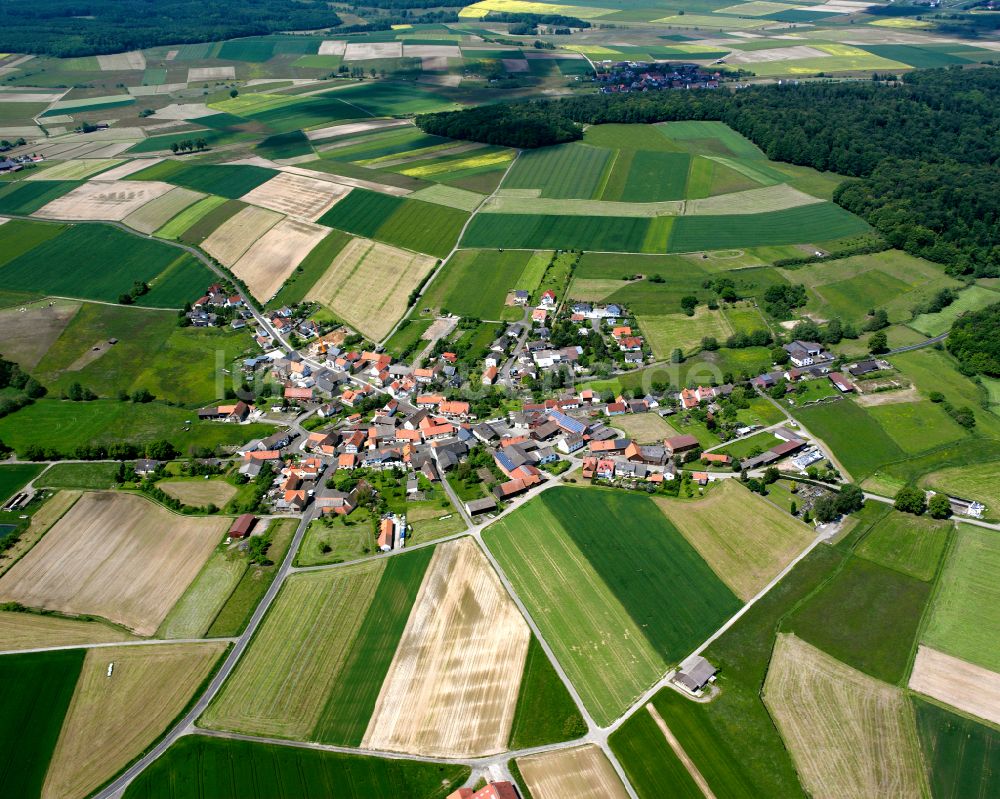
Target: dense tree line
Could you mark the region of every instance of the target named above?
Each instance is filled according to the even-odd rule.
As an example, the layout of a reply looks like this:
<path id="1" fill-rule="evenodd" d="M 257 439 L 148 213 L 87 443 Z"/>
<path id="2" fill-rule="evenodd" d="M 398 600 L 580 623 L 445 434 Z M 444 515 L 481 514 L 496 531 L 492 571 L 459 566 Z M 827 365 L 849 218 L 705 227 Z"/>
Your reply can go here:
<path id="1" fill-rule="evenodd" d="M 339 16 L 323 0 L 241 0 L 238 4 L 219 0 L 41 0 L 34 3 L 0 2 L 0 52 L 20 52 L 67 57 L 120 52 L 166 44 L 209 41 L 265 34 L 282 30 L 309 30 L 340 25 Z"/>
<path id="2" fill-rule="evenodd" d="M 588 94 L 549 102 L 536 101 L 418 117 L 417 123 L 426 130 L 442 135 L 521 147 L 545 146 L 583 137 L 579 124 L 644 123 L 678 120 L 712 120 L 724 122 L 757 144 L 769 158 L 861 178 L 840 187 L 834 200 L 867 219 L 891 244 L 947 265 L 952 274 L 1000 275 L 1000 130 L 1000 69 L 985 68 L 972 71 L 957 69 L 917 71 L 906 76 L 898 87 L 872 82 L 754 86 L 734 92 L 653 92 L 619 95 Z"/>
<path id="3" fill-rule="evenodd" d="M 546 14 L 518 13 L 490 11 L 483 20 L 487 22 L 500 22 L 527 25 L 534 28 L 540 25 L 575 28 L 591 28 L 591 22 L 576 17 L 557 14 Z"/>
<path id="4" fill-rule="evenodd" d="M 947 341 L 947 348 L 961 363 L 964 370 L 971 374 L 983 374 L 993 377 L 1000 377 L 1000 302 L 980 310 L 965 314 L 957 319 L 953 325 Z"/>

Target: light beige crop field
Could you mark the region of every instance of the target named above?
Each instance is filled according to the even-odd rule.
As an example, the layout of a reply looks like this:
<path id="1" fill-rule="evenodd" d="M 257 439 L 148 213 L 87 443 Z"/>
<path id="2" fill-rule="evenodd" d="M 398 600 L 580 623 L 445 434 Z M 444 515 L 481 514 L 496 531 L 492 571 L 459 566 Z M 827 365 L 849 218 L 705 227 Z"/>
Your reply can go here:
<path id="1" fill-rule="evenodd" d="M 15 306 L 0 310 L 0 327 L 3 331 L 3 356 L 16 362 L 29 371 L 33 370 L 79 310 L 81 303 L 67 300 L 41 300 L 30 304 Z"/>
<path id="2" fill-rule="evenodd" d="M 286 173 L 280 173 L 271 179 L 255 188 L 240 199 L 246 202 L 292 216 L 312 221 L 317 219 L 351 191 L 351 187 L 332 182 Z"/>
<path id="3" fill-rule="evenodd" d="M 96 615 L 109 619 L 143 635 L 151 635 L 196 575 L 226 530 L 227 520 L 218 518 L 193 518 L 176 515 L 141 497 L 122 493 L 92 492 L 85 493 L 36 545 L 0 579 L 1 601 L 17 601 L 29 607 L 45 608 L 73 615 Z"/>
<path id="4" fill-rule="evenodd" d="M 95 158 L 70 160 L 55 164 L 26 178 L 30 181 L 45 180 L 82 180 L 123 163 L 120 159 Z"/>
<path id="5" fill-rule="evenodd" d="M 318 51 L 318 55 L 338 55 L 342 56 L 344 54 L 347 44 L 346 40 L 325 40 L 320 43 Z"/>
<path id="6" fill-rule="evenodd" d="M 930 794 L 918 745 L 913 711 L 902 691 L 851 668 L 792 635 L 779 634 L 764 687 L 764 700 L 790 751 L 807 794 L 817 797 L 852 799 L 859 797 L 923 797 Z"/>
<path id="7" fill-rule="evenodd" d="M 639 414 L 630 414 L 613 419 L 610 426 L 624 431 L 626 435 L 636 440 L 637 443 L 644 444 L 662 443 L 665 438 L 678 434 L 662 417 L 655 413 L 643 413 Z"/>
<path id="8" fill-rule="evenodd" d="M 357 237 L 347 244 L 308 293 L 307 298 L 325 305 L 360 332 L 376 340 L 380 340 L 389 333 L 395 323 L 406 312 L 409 295 L 432 270 L 436 263 L 435 258 Z"/>
<path id="9" fill-rule="evenodd" d="M 21 557 L 25 553 L 30 550 L 49 528 L 63 516 L 81 496 L 81 491 L 59 491 L 33 514 L 27 530 L 23 531 L 11 547 L 4 552 L 0 554 L 0 576 L 9 570 Z"/>
<path id="10" fill-rule="evenodd" d="M 104 55 L 98 55 L 97 59 L 99 66 L 102 71 L 121 71 L 142 70 L 146 69 L 146 60 L 144 54 L 140 51 L 130 51 L 132 52 L 119 53 Z"/>
<path id="11" fill-rule="evenodd" d="M 345 61 L 380 59 L 387 58 L 402 58 L 402 42 L 361 43 L 347 43 L 343 57 Z"/>
<path id="12" fill-rule="evenodd" d="M 248 206 L 223 223 L 206 238 L 201 247 L 225 266 L 232 267 L 243 255 L 256 240 L 273 227 L 283 218 L 281 214 L 267 209 Z"/>
<path id="13" fill-rule="evenodd" d="M 0 612 L 0 650 L 7 651 L 48 647 L 133 640 L 133 636 L 122 630 L 100 622 L 76 620 L 30 613 L 12 612 Z"/>
<path id="14" fill-rule="evenodd" d="M 722 480 L 702 499 L 695 502 L 683 502 L 662 498 L 655 499 L 657 505 L 717 574 L 742 600 L 747 601 L 760 591 L 812 542 L 813 536 L 808 526 L 731 480 Z"/>
<path id="15" fill-rule="evenodd" d="M 383 686 L 363 740 L 363 747 L 445 757 L 481 756 L 506 750 L 531 632 L 476 543 L 469 537 L 437 546 Z"/>
<path id="16" fill-rule="evenodd" d="M 182 711 L 226 647 L 224 642 L 96 648 L 88 651 L 50 763 L 41 795 L 43 799 L 83 799 L 144 751 Z M 108 677 L 108 667 L 113 663 L 112 673 Z"/>
<path id="17" fill-rule="evenodd" d="M 823 202 L 823 200 L 800 191 L 786 184 L 779 184 L 771 186 L 685 201 L 684 215 L 744 215 L 783 210 Z"/>
<path id="18" fill-rule="evenodd" d="M 105 181 L 118 180 L 125 178 L 134 173 L 156 164 L 164 160 L 161 156 L 156 158 L 139 158 L 127 161 L 111 168 L 99 175 L 100 179 Z"/>
<path id="19" fill-rule="evenodd" d="M 909 688 L 960 710 L 995 724 L 1000 724 L 1000 674 L 921 645 L 918 651 L 909 683 Z"/>
<path id="20" fill-rule="evenodd" d="M 250 246 L 246 252 L 232 267 L 233 273 L 244 282 L 251 293 L 258 299 L 264 301 L 272 297 L 304 258 L 329 234 L 329 229 L 313 223 L 285 217 Z"/>
<path id="21" fill-rule="evenodd" d="M 517 758 L 517 765 L 534 799 L 564 799 L 571 796 L 577 799 L 626 799 L 628 795 L 617 774 L 605 755 L 598 747 L 589 744 L 584 746 L 547 752 Z"/>
<path id="22" fill-rule="evenodd" d="M 174 189 L 169 183 L 154 181 L 105 181 L 93 180 L 79 186 L 65 195 L 50 202 L 34 213 L 35 217 L 46 219 L 121 221 L 147 203 Z"/>
<path id="23" fill-rule="evenodd" d="M 235 79 L 235 66 L 216 66 L 214 67 L 189 68 L 187 78 L 188 83 L 192 82 L 216 80 Z"/>
<path id="24" fill-rule="evenodd" d="M 376 592 L 385 564 L 385 560 L 371 560 L 362 564 L 329 570 L 291 575 L 287 580 L 249 648 L 213 703 L 198 722 L 204 727 L 304 740 L 312 734 Z"/>
<path id="25" fill-rule="evenodd" d="M 192 480 L 179 479 L 175 480 L 161 480 L 156 485 L 169 495 L 179 500 L 184 504 L 198 507 L 212 503 L 219 507 L 224 506 L 237 492 L 237 488 L 224 480 L 211 479 L 207 480 L 199 478 Z"/>
<path id="26" fill-rule="evenodd" d="M 142 233 L 151 234 L 187 207 L 206 196 L 202 193 L 181 187 L 177 187 L 151 201 L 124 218 L 124 223 Z"/>

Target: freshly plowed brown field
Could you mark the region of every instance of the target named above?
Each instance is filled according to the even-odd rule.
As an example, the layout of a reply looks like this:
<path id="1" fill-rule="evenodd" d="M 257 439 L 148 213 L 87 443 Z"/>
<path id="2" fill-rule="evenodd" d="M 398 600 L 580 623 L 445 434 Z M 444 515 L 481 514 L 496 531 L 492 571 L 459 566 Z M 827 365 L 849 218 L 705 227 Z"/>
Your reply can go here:
<path id="1" fill-rule="evenodd" d="M 86 492 L 46 535 L 0 579 L 0 601 L 17 601 L 29 607 L 45 608 L 75 615 L 100 615 L 143 635 L 152 635 L 221 539 L 229 520 L 217 518 L 192 518 L 174 514 L 141 497 L 120 493 Z"/>
<path id="2" fill-rule="evenodd" d="M 437 547 L 380 694 L 363 741 L 364 747 L 445 757 L 477 756 L 500 752 L 506 748 L 530 638 L 530 629 L 472 538 L 463 538 Z"/>

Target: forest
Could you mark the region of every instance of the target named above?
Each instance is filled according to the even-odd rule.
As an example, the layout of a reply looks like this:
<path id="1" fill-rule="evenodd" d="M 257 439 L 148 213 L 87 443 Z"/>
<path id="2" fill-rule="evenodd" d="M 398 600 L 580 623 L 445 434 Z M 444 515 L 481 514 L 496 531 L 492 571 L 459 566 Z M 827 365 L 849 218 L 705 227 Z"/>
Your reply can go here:
<path id="1" fill-rule="evenodd" d="M 1000 275 L 1000 134 L 1000 68 L 985 68 L 976 70 L 944 69 L 913 72 L 896 86 L 880 82 L 820 83 L 754 86 L 737 91 L 665 92 L 618 95 L 585 95 L 553 101 L 509 104 L 418 117 L 417 124 L 427 131 L 453 137 L 521 147 L 538 147 L 581 138 L 580 124 L 639 123 L 694 119 L 723 121 L 758 145 L 769 158 L 859 178 L 841 186 L 834 200 L 870 221 L 892 244 L 946 265 L 952 274 Z"/>
<path id="2" fill-rule="evenodd" d="M 947 343 L 947 348 L 962 364 L 964 370 L 971 374 L 984 374 L 991 377 L 1000 377 L 1000 302 L 977 311 L 965 314 L 958 318 L 952 326 Z"/>
<path id="3" fill-rule="evenodd" d="M 238 4 L 220 0 L 40 0 L 34 3 L 0 2 L 0 51 L 70 57 L 114 53 L 163 45 L 209 41 L 265 34 L 281 30 L 306 30 L 340 25 L 340 18 L 323 0 L 242 0 Z"/>

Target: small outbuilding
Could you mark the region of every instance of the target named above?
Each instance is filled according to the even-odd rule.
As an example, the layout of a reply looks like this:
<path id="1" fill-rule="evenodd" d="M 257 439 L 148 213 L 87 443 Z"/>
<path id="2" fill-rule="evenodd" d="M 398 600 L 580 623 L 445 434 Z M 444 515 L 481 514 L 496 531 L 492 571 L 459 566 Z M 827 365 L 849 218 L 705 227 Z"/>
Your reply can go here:
<path id="1" fill-rule="evenodd" d="M 692 694 L 697 694 L 713 679 L 718 670 L 703 657 L 695 655 L 682 662 L 674 678 L 674 682 Z"/>
<path id="2" fill-rule="evenodd" d="M 229 537 L 239 539 L 246 538 L 252 531 L 258 519 L 252 513 L 244 513 L 237 518 L 233 523 L 228 533 Z"/>

